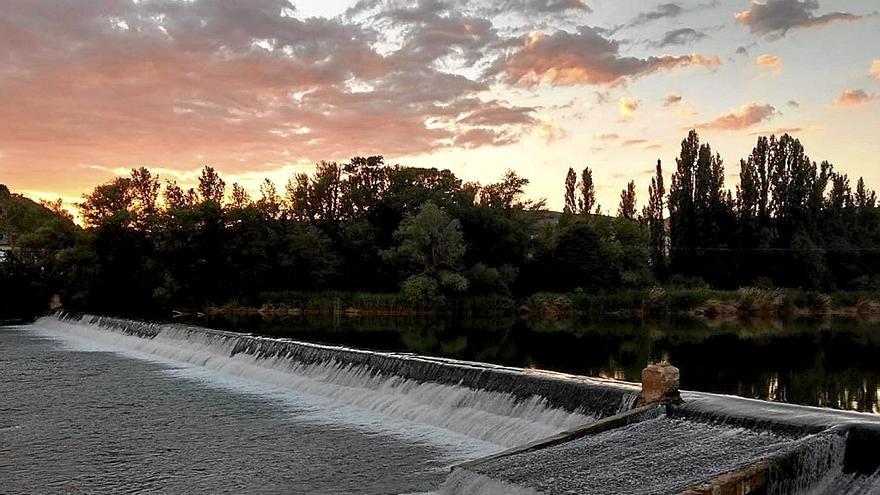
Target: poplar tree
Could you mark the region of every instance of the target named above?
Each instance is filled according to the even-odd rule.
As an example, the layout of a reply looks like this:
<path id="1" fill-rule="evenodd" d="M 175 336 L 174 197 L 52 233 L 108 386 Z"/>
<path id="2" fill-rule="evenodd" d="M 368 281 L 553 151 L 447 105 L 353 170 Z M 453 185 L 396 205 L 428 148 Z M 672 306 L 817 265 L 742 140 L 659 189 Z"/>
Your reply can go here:
<path id="1" fill-rule="evenodd" d="M 565 183 L 564 208 L 564 213 L 569 214 L 577 213 L 576 192 L 576 188 L 577 176 L 574 170 L 570 167 L 566 176 Z"/>
<path id="2" fill-rule="evenodd" d="M 578 201 L 578 213 L 585 215 L 589 215 L 593 210 L 596 204 L 595 199 L 595 188 L 591 169 L 587 167 L 582 170 L 581 177 L 581 181 L 579 185 L 580 193 L 580 197 Z"/>
<path id="3" fill-rule="evenodd" d="M 618 216 L 630 221 L 635 220 L 636 214 L 636 197 L 635 182 L 631 180 L 627 185 L 626 189 L 622 190 L 620 198 L 620 203 L 618 209 Z"/>

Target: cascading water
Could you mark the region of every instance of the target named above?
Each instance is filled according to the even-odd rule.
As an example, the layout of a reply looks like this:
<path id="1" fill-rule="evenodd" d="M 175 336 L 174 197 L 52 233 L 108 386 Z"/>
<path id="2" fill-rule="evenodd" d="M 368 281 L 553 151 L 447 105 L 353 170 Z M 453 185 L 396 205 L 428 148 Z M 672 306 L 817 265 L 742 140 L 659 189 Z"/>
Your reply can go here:
<path id="1" fill-rule="evenodd" d="M 72 491 L 82 490 L 115 492 L 135 479 L 158 490 L 197 485 L 209 491 L 274 491 L 293 486 L 302 493 L 340 490 L 379 493 L 433 489 L 445 479 L 441 494 L 680 493 L 721 480 L 733 473 L 766 472 L 765 492 L 771 495 L 852 493 L 880 494 L 880 423 L 867 416 L 684 391 L 684 403 L 631 410 L 639 389 L 631 385 L 546 372 L 396 353 L 371 352 L 171 324 L 156 324 L 111 318 L 62 314 L 38 320 L 34 325 L 0 331 L 0 371 L 6 374 L 0 394 L 14 395 L 14 400 L 0 405 L 0 454 L 8 444 L 9 463 L 0 456 L 0 483 L 24 493 L 43 486 Z M 43 404 L 60 400 L 62 409 L 45 414 Z M 290 400 L 289 413 L 264 400 Z M 206 466 L 217 466 L 228 478 L 206 472 Z M 447 476 L 450 463 L 470 460 Z M 132 463 L 129 448 L 145 457 Z M 226 391 L 214 393 L 193 379 Z M 326 479 L 342 470 L 351 476 Z M 67 350 L 53 352 L 59 340 Z M 234 432 L 252 437 L 236 439 Z"/>
<path id="2" fill-rule="evenodd" d="M 163 325 L 100 317 L 69 317 L 45 317 L 34 325 L 34 332 L 75 345 L 83 342 L 132 356 L 194 366 L 222 374 L 329 399 L 399 419 L 440 427 L 503 447 L 512 447 L 591 422 L 632 405 L 637 390 L 629 387 L 550 376 L 542 376 L 509 368 L 400 354 L 372 352 L 252 336 L 179 325 Z"/>

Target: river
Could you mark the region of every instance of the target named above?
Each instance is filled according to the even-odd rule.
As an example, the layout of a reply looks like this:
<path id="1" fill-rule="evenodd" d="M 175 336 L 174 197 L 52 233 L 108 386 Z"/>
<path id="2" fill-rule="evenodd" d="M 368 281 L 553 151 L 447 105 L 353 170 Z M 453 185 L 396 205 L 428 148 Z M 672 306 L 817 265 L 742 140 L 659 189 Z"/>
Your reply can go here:
<path id="1" fill-rule="evenodd" d="M 451 464 L 499 450 L 500 446 L 416 422 L 397 419 L 307 393 L 279 388 L 193 365 L 141 353 L 121 351 L 96 341 L 63 339 L 24 327 L 0 327 L 0 493 L 332 493 L 405 493 L 431 490 L 444 480 Z"/>

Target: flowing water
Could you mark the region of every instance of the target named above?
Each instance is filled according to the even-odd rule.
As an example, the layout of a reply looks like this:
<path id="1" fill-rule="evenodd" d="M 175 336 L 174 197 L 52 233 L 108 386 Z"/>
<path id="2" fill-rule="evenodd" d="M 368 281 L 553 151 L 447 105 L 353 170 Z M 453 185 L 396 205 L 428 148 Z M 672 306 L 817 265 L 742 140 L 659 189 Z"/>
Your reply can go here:
<path id="1" fill-rule="evenodd" d="M 491 391 L 457 385 L 464 375 L 453 375 L 447 383 L 420 381 L 396 374 L 366 367 L 367 362 L 390 360 L 407 365 L 410 373 L 439 366 L 466 373 L 521 387 L 508 369 L 475 368 L 447 362 L 257 339 L 183 327 L 139 325 L 128 327 L 115 325 L 113 320 L 96 320 L 96 324 L 43 319 L 32 326 L 0 328 L 0 493 L 154 491 L 340 493 L 399 493 L 430 490 L 442 483 L 451 465 L 594 421 L 589 411 L 553 408 L 540 396 L 505 393 L 497 383 Z M 619 391 L 615 411 L 632 399 L 632 392 Z"/>
<path id="2" fill-rule="evenodd" d="M 501 458 L 468 469 L 483 477 L 477 483 L 478 490 L 469 489 L 467 477 L 462 477 L 454 486 L 446 485 L 450 493 L 484 493 L 486 489 L 485 478 L 495 479 L 542 493 L 589 493 L 599 495 L 632 494 L 676 494 L 695 484 L 795 447 L 800 439 L 794 436 L 698 422 L 660 417 L 546 448 Z"/>
<path id="3" fill-rule="evenodd" d="M 862 424 L 873 416 L 753 402 L 709 394 L 687 394 L 685 405 L 642 417 L 635 423 L 532 450 L 481 460 L 449 475 L 450 467 L 584 426 L 631 409 L 638 389 L 626 384 L 548 372 L 401 353 L 368 351 L 177 325 L 162 325 L 99 317 L 49 318 L 24 326 L 0 328 L 0 493 L 421 493 L 438 490 L 442 493 L 670 493 L 765 459 L 786 459 L 774 473 L 769 494 L 878 493 L 880 486 L 874 454 L 852 459 L 852 452 L 877 452 L 880 429 L 869 424 L 859 431 L 859 449 L 851 449 L 845 424 Z"/>
<path id="4" fill-rule="evenodd" d="M 306 316 L 276 318 L 211 316 L 199 321 L 207 326 L 334 344 L 489 362 L 520 367 L 533 367 L 590 376 L 600 376 L 637 382 L 646 363 L 667 359 L 682 370 L 682 388 L 775 401 L 876 413 L 880 411 L 880 322 L 849 318 L 746 321 L 711 325 L 691 319 L 651 320 L 479 318 L 387 318 L 364 316 Z"/>

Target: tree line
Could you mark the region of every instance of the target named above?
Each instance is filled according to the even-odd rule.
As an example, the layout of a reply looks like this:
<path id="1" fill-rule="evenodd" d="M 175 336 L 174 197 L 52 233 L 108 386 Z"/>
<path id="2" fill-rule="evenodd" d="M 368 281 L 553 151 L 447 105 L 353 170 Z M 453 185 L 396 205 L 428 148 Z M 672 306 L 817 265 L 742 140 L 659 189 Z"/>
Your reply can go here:
<path id="1" fill-rule="evenodd" d="M 253 199 L 241 184 L 228 185 L 215 169 L 205 166 L 195 188 L 184 188 L 142 167 L 96 188 L 80 204 L 84 230 L 64 218 L 29 230 L 9 222 L 0 228 L 17 232 L 15 248 L 0 267 L 0 276 L 18 286 L 18 295 L 60 293 L 70 307 L 119 313 L 150 314 L 223 303 L 259 304 L 270 294 L 332 290 L 399 293 L 411 300 L 437 304 L 452 298 L 489 295 L 516 297 L 543 291 L 605 291 L 667 283 L 706 283 L 723 288 L 761 283 L 831 290 L 877 286 L 880 225 L 875 195 L 860 178 L 852 190 L 848 177 L 824 162 L 817 164 L 807 157 L 801 144 L 790 136 L 759 138 L 753 152 L 740 162 L 740 180 L 734 193 L 726 188 L 723 160 L 692 131 L 684 141 L 667 190 L 659 160 L 644 207 L 639 211 L 634 181 L 622 190 L 616 215 L 601 215 L 591 169 L 566 174 L 563 213 L 548 212 L 543 201 L 531 202 L 523 196 L 528 180 L 511 171 L 494 184 L 465 182 L 448 170 L 385 165 L 382 156 L 352 158 L 348 163 L 320 162 L 313 174 L 295 174 L 282 188 L 266 179 Z M 60 212 L 58 203 L 44 206 Z"/>

